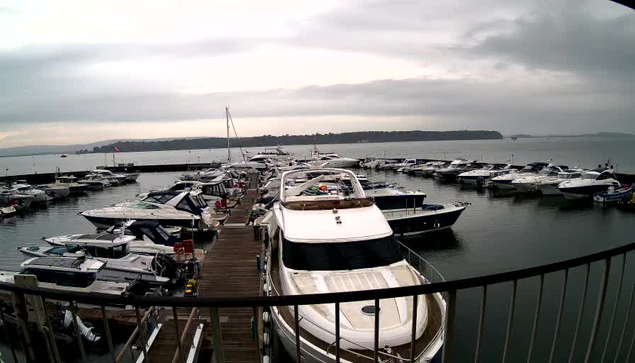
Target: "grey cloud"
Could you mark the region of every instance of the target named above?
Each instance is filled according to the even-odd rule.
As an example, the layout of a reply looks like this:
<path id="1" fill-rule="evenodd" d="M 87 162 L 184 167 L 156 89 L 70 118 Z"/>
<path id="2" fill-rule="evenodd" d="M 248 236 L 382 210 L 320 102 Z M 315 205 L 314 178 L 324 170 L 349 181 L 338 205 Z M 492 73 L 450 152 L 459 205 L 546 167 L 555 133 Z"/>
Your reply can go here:
<path id="1" fill-rule="evenodd" d="M 287 39 L 218 39 L 180 44 L 80 44 L 52 47 L 29 47 L 10 53 L 0 53 L 0 124 L 7 126 L 19 123 L 79 122 L 170 121 L 219 117 L 225 105 L 230 105 L 240 117 L 368 116 L 403 117 L 440 120 L 449 128 L 469 126 L 498 129 L 504 132 L 572 132 L 601 130 L 635 132 L 633 123 L 635 87 L 624 79 L 635 73 L 635 40 L 632 14 L 601 18 L 592 16 L 584 9 L 570 13 L 540 12 L 505 20 L 509 12 L 525 10 L 522 3 L 490 0 L 486 5 L 481 2 L 361 2 L 347 8 L 330 11 L 297 25 L 297 35 Z M 104 80 L 85 72 L 83 67 L 95 62 L 156 56 L 189 57 L 219 55 L 250 50 L 267 41 L 295 47 L 323 48 L 376 54 L 426 62 L 437 62 L 444 67 L 459 62 L 491 58 L 493 71 L 504 73 L 520 64 L 530 69 L 552 70 L 585 76 L 563 84 L 529 82 L 509 78 L 503 82 L 468 80 L 432 80 L 428 79 L 382 80 L 360 84 L 343 84 L 263 91 L 189 95 L 175 94 L 169 84 L 136 85 L 125 79 Z M 460 38 L 452 47 L 425 34 L 453 27 Z"/>
<path id="2" fill-rule="evenodd" d="M 77 94 L 38 99 L 28 106 L 18 104 L 0 109 L 0 120 L 17 120 L 21 122 L 62 121 L 91 122 L 106 122 L 136 120 L 143 121 L 170 121 L 219 117 L 224 106 L 228 104 L 242 117 L 280 117 L 337 116 L 341 115 L 433 118 L 442 119 L 449 128 L 473 125 L 511 131 L 520 129 L 530 131 L 534 128 L 552 131 L 556 122 L 561 131 L 594 127 L 596 120 L 601 119 L 611 124 L 614 130 L 635 131 L 634 126 L 624 122 L 635 110 L 631 103 L 632 95 L 624 95 L 608 98 L 589 89 L 577 89 L 574 93 L 563 87 L 548 89 L 529 88 L 522 84 L 476 82 L 463 80 L 442 80 L 408 79 L 404 80 L 383 80 L 360 84 L 345 84 L 322 87 L 311 86 L 293 90 L 285 89 L 254 92 L 220 93 L 201 95 L 179 95 L 167 93 L 151 93 L 135 95 L 117 95 L 90 97 Z"/>
<path id="3" fill-rule="evenodd" d="M 604 77 L 608 75 L 618 80 L 635 74 L 635 13 L 632 12 L 612 18 L 594 16 L 584 9 L 573 8 L 569 11 L 545 12 L 524 16 L 509 22 L 510 32 L 488 36 L 474 46 L 466 49 L 468 53 L 502 59 L 531 68 L 561 71 L 588 77 Z"/>

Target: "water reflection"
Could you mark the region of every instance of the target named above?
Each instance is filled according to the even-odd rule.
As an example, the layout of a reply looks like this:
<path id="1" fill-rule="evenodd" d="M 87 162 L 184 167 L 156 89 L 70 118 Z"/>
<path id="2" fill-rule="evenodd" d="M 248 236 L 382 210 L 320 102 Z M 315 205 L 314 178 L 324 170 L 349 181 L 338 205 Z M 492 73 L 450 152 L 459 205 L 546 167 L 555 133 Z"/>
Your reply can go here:
<path id="1" fill-rule="evenodd" d="M 437 232 L 427 233 L 417 236 L 405 236 L 399 239 L 400 241 L 412 250 L 423 253 L 427 252 L 449 250 L 463 250 L 464 242 L 455 231 L 451 229 L 447 229 Z"/>

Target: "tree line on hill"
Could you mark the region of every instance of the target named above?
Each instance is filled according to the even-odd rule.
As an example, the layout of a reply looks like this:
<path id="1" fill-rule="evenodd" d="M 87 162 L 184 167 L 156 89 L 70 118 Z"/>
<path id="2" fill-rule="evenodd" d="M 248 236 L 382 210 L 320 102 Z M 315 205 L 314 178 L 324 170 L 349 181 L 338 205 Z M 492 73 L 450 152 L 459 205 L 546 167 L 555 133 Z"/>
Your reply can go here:
<path id="1" fill-rule="evenodd" d="M 471 140 L 486 140 L 503 139 L 502 134 L 496 131 L 476 130 L 463 130 L 461 131 L 378 131 L 335 133 L 304 135 L 284 135 L 280 136 L 266 135 L 254 137 L 245 137 L 230 140 L 232 146 L 253 147 L 260 147 L 282 145 L 338 144 L 351 143 L 368 143 L 391 142 L 424 141 Z M 144 141 L 121 141 L 99 147 L 94 147 L 92 153 L 109 153 L 116 150 L 124 152 L 206 149 L 221 148 L 227 148 L 227 139 L 219 137 L 211 137 L 207 138 Z"/>

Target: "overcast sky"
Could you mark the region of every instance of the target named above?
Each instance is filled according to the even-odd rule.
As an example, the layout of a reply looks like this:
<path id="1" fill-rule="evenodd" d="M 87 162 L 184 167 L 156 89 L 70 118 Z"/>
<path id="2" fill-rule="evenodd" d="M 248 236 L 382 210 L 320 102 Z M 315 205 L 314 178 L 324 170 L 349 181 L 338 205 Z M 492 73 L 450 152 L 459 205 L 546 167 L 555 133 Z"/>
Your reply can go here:
<path id="1" fill-rule="evenodd" d="M 40 144 L 82 143 L 115 138 L 146 138 L 225 135 L 224 106 L 229 105 L 240 136 L 369 130 L 411 130 L 492 129 L 505 133 L 538 133 L 635 132 L 635 11 L 609 1 L 495 0 L 287 1 L 245 1 L 225 0 L 203 1 L 0 1 L 0 147 Z"/>

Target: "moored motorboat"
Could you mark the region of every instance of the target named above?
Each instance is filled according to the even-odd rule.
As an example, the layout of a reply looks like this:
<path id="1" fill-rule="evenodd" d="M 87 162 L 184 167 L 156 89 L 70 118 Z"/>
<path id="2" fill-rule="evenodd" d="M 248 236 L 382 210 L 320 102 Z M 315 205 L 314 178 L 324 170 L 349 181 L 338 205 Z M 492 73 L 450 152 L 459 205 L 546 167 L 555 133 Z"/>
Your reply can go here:
<path id="1" fill-rule="evenodd" d="M 516 171 L 511 166 L 511 164 L 504 165 L 504 166 L 496 164 L 490 164 L 483 168 L 464 172 L 458 175 L 457 179 L 461 184 L 477 186 L 482 187 L 486 186 L 489 182 L 491 178 L 507 174 Z"/>
<path id="2" fill-rule="evenodd" d="M 595 202 L 606 204 L 615 203 L 626 200 L 630 200 L 633 195 L 633 186 L 624 186 L 618 187 L 610 186 L 607 191 L 594 194 L 593 197 Z"/>
<path id="3" fill-rule="evenodd" d="M 18 212 L 14 206 L 10 204 L 6 203 L 0 202 L 0 218 L 9 218 L 15 216 Z"/>
<path id="4" fill-rule="evenodd" d="M 127 176 L 124 174 L 116 174 L 109 170 L 103 169 L 96 169 L 91 172 L 96 178 L 104 179 L 109 181 L 111 186 L 118 186 L 123 184 L 127 182 Z"/>
<path id="5" fill-rule="evenodd" d="M 131 253 L 149 255 L 156 255 L 157 253 L 169 255 L 174 254 L 173 245 L 180 240 L 180 229 L 176 228 L 166 229 L 157 222 L 153 221 L 140 221 L 132 220 L 118 226 L 113 226 L 103 231 L 95 233 L 84 233 L 68 234 L 59 236 L 43 238 L 44 241 L 54 246 L 62 246 L 72 244 L 80 245 L 88 243 L 100 243 L 125 241 L 128 242 L 128 247 Z"/>
<path id="6" fill-rule="evenodd" d="M 576 199 L 581 199 L 590 198 L 595 194 L 605 192 L 611 187 L 617 188 L 620 187 L 620 183 L 615 178 L 613 169 L 604 169 L 600 168 L 585 172 L 580 178 L 568 180 L 561 183 L 558 187 L 560 191 L 566 198 L 571 200 Z"/>
<path id="7" fill-rule="evenodd" d="M 464 203 L 457 203 L 435 204 L 425 203 L 420 206 L 415 208 L 409 208 L 382 210 L 389 224 L 394 232 L 396 236 L 411 236 L 431 232 L 435 232 L 451 228 L 456 222 L 468 205 Z"/>
<path id="8" fill-rule="evenodd" d="M 511 183 L 512 187 L 518 191 L 527 193 L 539 191 L 539 183 L 549 178 L 557 177 L 559 173 L 565 172 L 569 170 L 568 166 L 564 165 L 559 165 L 549 164 L 549 165 L 536 174 L 529 175 L 514 179 Z"/>
<path id="9" fill-rule="evenodd" d="M 98 273 L 97 278 L 101 280 L 126 282 L 135 281 L 152 286 L 160 286 L 168 288 L 176 286 L 183 276 L 181 271 L 170 257 L 158 253 L 154 256 L 134 254 L 130 252 L 129 242 L 136 237 L 123 235 L 113 240 L 87 239 L 77 239 L 55 246 L 39 246 L 35 245 L 19 247 L 18 250 L 25 255 L 35 257 L 74 257 L 86 255 L 105 263 Z"/>
<path id="10" fill-rule="evenodd" d="M 32 204 L 41 204 L 39 205 L 45 204 L 52 198 L 47 195 L 47 193 L 41 190 L 35 188 L 23 181 L 18 182 L 11 185 L 11 190 L 15 191 L 17 194 L 28 195 L 32 196 Z"/>
<path id="11" fill-rule="evenodd" d="M 439 169 L 445 168 L 448 162 L 440 161 L 432 161 L 424 164 L 421 164 L 413 167 L 409 170 L 409 174 L 420 176 L 428 177 L 433 176 L 435 172 Z"/>
<path id="12" fill-rule="evenodd" d="M 70 195 L 70 191 L 69 187 L 65 186 L 66 185 L 51 183 L 53 184 L 45 184 L 36 186 L 36 188 L 45 192 L 46 194 L 54 199 L 64 199 Z"/>
<path id="13" fill-rule="evenodd" d="M 569 170 L 567 171 L 559 172 L 556 177 L 552 176 L 544 178 L 537 183 L 538 190 L 540 191 L 542 195 L 551 196 L 561 196 L 562 194 L 558 188 L 561 183 L 568 180 L 578 178 L 582 175 L 582 170 Z"/>
<path id="14" fill-rule="evenodd" d="M 364 193 L 353 172 L 339 169 L 318 170 L 322 175 L 308 177 L 306 182 L 299 184 L 287 184 L 286 180 L 295 178 L 303 170 L 283 174 L 280 193 L 280 202 L 275 203 L 270 215 L 266 283 L 271 295 L 292 295 L 363 290 L 426 284 L 427 280 L 402 257 L 393 233 L 382 213 Z M 339 315 L 340 352 L 343 361 L 372 360 L 374 356 L 374 315 L 379 314 L 379 356 L 382 360 L 397 356 L 409 356 L 413 323 L 412 313 L 412 296 L 379 300 L 379 311 L 371 300 L 341 303 L 339 311 L 322 305 L 300 305 L 298 309 L 300 336 L 296 337 L 293 307 L 272 307 L 271 312 L 275 329 L 285 349 L 295 357 L 297 337 L 299 341 L 303 362 L 335 362 L 333 342 L 335 335 L 335 316 Z M 418 362 L 429 362 L 441 348 L 445 303 L 440 294 L 417 296 L 417 318 L 415 322 L 415 356 Z M 328 186 L 320 184 L 326 179 L 348 179 L 352 184 L 339 190 L 329 190 Z"/>
<path id="15" fill-rule="evenodd" d="M 56 177 L 55 182 L 57 184 L 65 186 L 69 188 L 69 196 L 75 196 L 80 195 L 85 193 L 88 188 L 89 187 L 85 184 L 78 183 L 78 178 L 74 176 L 68 176 L 62 175 Z"/>
<path id="16" fill-rule="evenodd" d="M 545 167 L 549 165 L 549 163 L 543 162 L 533 162 L 528 164 L 520 170 L 491 178 L 491 184 L 494 189 L 509 190 L 515 190 L 511 182 L 516 179 L 536 174 Z"/>
<path id="17" fill-rule="evenodd" d="M 479 166 L 475 163 L 462 158 L 458 158 L 453 160 L 448 167 L 444 168 L 437 169 L 433 175 L 445 180 L 453 180 L 457 178 L 459 174 L 475 169 Z"/>
<path id="18" fill-rule="evenodd" d="M 85 293 L 96 293 L 121 296 L 129 292 L 134 283 L 107 281 L 101 280 L 97 278 L 98 273 L 104 268 L 105 262 L 94 259 L 81 256 L 79 257 L 35 257 L 27 260 L 22 263 L 20 272 L 10 271 L 0 271 L 0 282 L 11 283 L 16 283 L 16 279 L 22 279 L 24 275 L 32 275 L 36 277 L 39 287 L 57 290 Z"/>
<path id="19" fill-rule="evenodd" d="M 212 228 L 212 221 L 208 206 L 199 191 L 186 192 L 151 192 L 141 201 L 129 203 L 122 203 L 109 207 L 85 211 L 79 213 L 99 228 L 108 228 L 116 224 L 130 220 L 156 221 L 165 226 L 186 227 L 200 229 Z"/>

